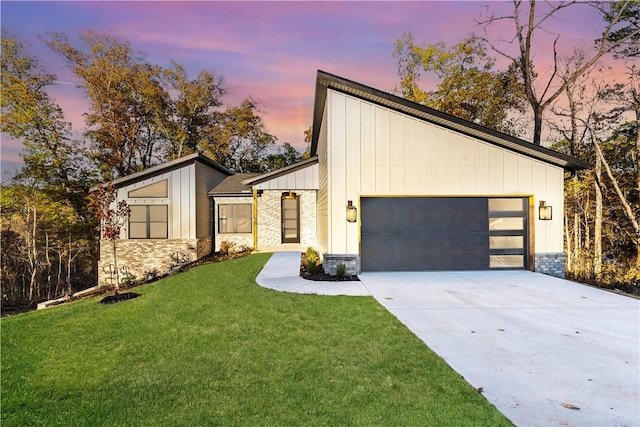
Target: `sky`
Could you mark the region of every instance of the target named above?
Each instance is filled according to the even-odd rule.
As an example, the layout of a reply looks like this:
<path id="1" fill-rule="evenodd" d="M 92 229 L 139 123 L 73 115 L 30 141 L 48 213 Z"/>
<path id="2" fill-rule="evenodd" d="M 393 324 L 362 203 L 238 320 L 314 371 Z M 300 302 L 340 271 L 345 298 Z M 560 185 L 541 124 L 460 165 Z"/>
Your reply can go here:
<path id="1" fill-rule="evenodd" d="M 50 51 L 39 39 L 49 32 L 63 33 L 78 47 L 82 35 L 88 30 L 109 34 L 129 42 L 135 51 L 145 52 L 147 61 L 168 67 L 171 60 L 178 61 L 193 78 L 202 70 L 212 70 L 224 77 L 228 92 L 223 101 L 229 105 L 237 104 L 249 96 L 258 101 L 267 130 L 278 138 L 278 144 L 289 142 L 301 151 L 305 148 L 303 131 L 311 125 L 316 72 L 322 70 L 391 93 L 398 84 L 397 63 L 393 56 L 394 42 L 410 30 L 416 42 L 423 44 L 443 41 L 449 45 L 460 42 L 472 32 L 482 32 L 477 23 L 488 11 L 499 16 L 513 13 L 512 2 L 454 1 L 348 1 L 290 1 L 282 2 L 260 1 L 206 1 L 184 2 L 156 1 L 4 1 L 0 2 L 1 27 L 28 44 L 26 53 L 36 57 L 48 72 L 58 75 L 58 84 L 49 88 L 49 92 L 77 133 L 84 129 L 83 113 L 88 110 L 88 102 L 76 85 L 79 81 L 66 67 L 62 59 Z M 581 7 L 559 15 L 545 25 L 549 30 L 561 34 L 559 50 L 567 53 L 576 46 L 590 49 L 603 27 L 602 19 L 589 7 Z M 2 134 L 1 154 L 3 177 L 20 166 L 21 143 Z M 551 59 L 550 35 L 535 40 L 538 49 L 536 59 L 540 72 Z M 491 28 L 493 38 L 512 39 L 514 32 L 512 21 L 498 21 Z"/>

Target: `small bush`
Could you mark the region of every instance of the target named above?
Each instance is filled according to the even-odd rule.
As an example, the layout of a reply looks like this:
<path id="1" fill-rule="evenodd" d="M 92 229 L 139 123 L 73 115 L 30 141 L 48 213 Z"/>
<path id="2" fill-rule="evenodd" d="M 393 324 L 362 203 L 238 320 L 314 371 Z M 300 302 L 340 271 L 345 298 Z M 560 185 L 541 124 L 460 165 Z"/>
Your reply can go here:
<path id="1" fill-rule="evenodd" d="M 225 255 L 233 254 L 236 250 L 235 244 L 233 242 L 223 241 L 222 241 L 220 245 L 220 254 Z"/>
<path id="2" fill-rule="evenodd" d="M 346 277 L 346 265 L 343 263 L 341 263 L 336 266 L 336 274 L 338 278 L 343 279 Z"/>
<path id="3" fill-rule="evenodd" d="M 318 268 L 319 256 L 315 249 L 308 247 L 305 255 L 305 259 L 304 263 L 305 269 L 308 273 L 314 273 Z"/>

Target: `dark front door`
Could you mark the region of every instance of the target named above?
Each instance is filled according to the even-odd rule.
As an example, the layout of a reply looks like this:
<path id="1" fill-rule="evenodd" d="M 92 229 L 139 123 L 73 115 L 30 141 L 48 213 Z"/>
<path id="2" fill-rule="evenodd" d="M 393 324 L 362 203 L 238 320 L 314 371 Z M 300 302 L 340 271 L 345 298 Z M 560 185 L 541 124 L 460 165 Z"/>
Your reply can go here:
<path id="1" fill-rule="evenodd" d="M 299 199 L 294 195 L 290 194 L 283 196 L 281 205 L 282 231 L 282 243 L 300 243 Z"/>
<path id="2" fill-rule="evenodd" d="M 361 198 L 361 262 L 363 271 L 432 271 L 455 270 L 484 270 L 492 268 L 525 268 L 527 241 L 527 199 L 492 199 L 484 197 L 400 197 L 396 198 Z"/>

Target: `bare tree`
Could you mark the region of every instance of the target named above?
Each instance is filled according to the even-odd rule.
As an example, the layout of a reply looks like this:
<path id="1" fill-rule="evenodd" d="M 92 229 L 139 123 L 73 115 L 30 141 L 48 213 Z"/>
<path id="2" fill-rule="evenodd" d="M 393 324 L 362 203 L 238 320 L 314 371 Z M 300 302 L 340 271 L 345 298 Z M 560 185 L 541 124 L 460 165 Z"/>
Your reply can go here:
<path id="1" fill-rule="evenodd" d="M 513 0 L 514 14 L 502 16 L 491 15 L 480 23 L 484 28 L 484 40 L 497 53 L 510 61 L 519 71 L 523 80 L 525 93 L 534 115 L 534 124 L 533 143 L 540 146 L 544 113 L 555 100 L 565 92 L 566 88 L 593 67 L 605 54 L 623 52 L 628 55 L 638 51 L 632 47 L 640 40 L 640 29 L 638 16 L 640 9 L 640 3 L 633 0 L 627 0 L 615 2 L 581 2 L 576 0 L 555 2 L 545 2 L 546 7 L 544 11 L 540 11 L 536 0 L 525 2 L 521 0 Z M 557 48 L 560 35 L 549 31 L 545 25 L 563 10 L 576 7 L 593 7 L 602 13 L 605 24 L 601 37 L 595 41 L 595 49 L 572 74 L 561 80 L 559 76 L 559 56 Z M 535 69 L 533 47 L 534 36 L 540 33 L 552 34 L 551 52 L 553 63 L 551 72 L 544 82 Z M 507 40 L 506 45 L 490 39 L 488 32 L 489 26 L 499 21 L 512 21 L 514 25 L 514 34 L 511 40 Z M 516 44 L 515 53 L 509 48 Z"/>

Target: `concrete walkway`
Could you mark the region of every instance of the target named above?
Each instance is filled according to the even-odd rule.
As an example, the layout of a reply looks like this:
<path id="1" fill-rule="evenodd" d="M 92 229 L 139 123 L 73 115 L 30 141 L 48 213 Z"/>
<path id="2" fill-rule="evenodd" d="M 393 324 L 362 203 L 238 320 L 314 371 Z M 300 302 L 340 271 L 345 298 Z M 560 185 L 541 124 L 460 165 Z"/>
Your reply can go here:
<path id="1" fill-rule="evenodd" d="M 482 388 L 483 395 L 517 426 L 640 426 L 640 301 L 564 280 L 526 271 L 364 273 L 360 275 L 361 282 L 318 282 L 314 285 L 298 277 L 300 253 L 286 255 L 275 253 L 257 278 L 258 283 L 269 288 L 291 292 L 337 295 L 372 295 L 475 388 Z"/>
<path id="2" fill-rule="evenodd" d="M 280 291 L 305 294 L 332 295 L 365 296 L 372 295 L 367 291 L 362 282 L 357 281 L 339 282 L 328 282 L 307 280 L 300 277 L 300 272 L 301 252 L 275 252 L 258 275 L 256 281 L 260 286 L 271 289 Z"/>

